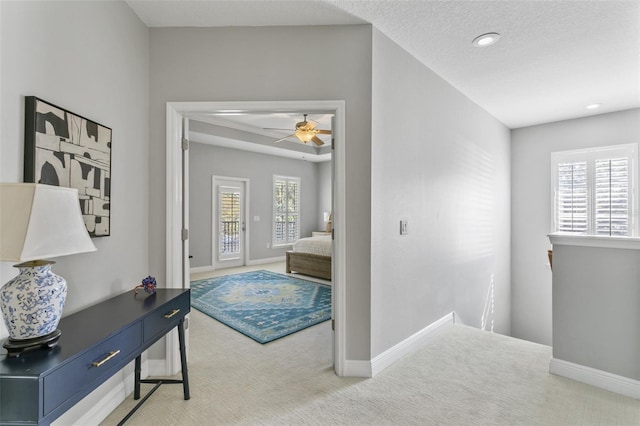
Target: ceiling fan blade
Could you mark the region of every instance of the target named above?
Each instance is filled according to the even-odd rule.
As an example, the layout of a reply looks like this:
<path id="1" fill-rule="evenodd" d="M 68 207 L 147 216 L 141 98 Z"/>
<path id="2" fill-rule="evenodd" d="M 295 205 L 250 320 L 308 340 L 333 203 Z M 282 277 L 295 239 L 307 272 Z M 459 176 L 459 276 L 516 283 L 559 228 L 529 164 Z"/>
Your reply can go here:
<path id="1" fill-rule="evenodd" d="M 274 141 L 274 143 L 278 143 L 283 141 L 293 136 L 295 136 L 295 132 L 294 134 L 291 134 L 278 140 Z"/>
<path id="2" fill-rule="evenodd" d="M 324 142 L 316 136 L 315 136 L 311 139 L 316 145 L 320 146 L 324 145 Z"/>
<path id="3" fill-rule="evenodd" d="M 291 131 L 291 129 L 275 128 L 263 128 L 263 130 L 276 130 L 287 131 Z"/>
<path id="4" fill-rule="evenodd" d="M 317 130 L 317 134 L 332 134 L 331 130 Z"/>

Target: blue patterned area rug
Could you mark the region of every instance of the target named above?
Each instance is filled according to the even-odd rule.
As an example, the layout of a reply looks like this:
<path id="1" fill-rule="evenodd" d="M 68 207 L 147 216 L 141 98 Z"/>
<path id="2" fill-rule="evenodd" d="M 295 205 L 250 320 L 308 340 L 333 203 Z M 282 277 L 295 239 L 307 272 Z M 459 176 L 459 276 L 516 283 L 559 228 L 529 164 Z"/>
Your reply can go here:
<path id="1" fill-rule="evenodd" d="M 327 320 L 331 318 L 331 286 L 308 281 L 264 270 L 257 271 L 193 281 L 191 283 L 191 305 L 202 312 L 257 341 L 264 344 Z"/>

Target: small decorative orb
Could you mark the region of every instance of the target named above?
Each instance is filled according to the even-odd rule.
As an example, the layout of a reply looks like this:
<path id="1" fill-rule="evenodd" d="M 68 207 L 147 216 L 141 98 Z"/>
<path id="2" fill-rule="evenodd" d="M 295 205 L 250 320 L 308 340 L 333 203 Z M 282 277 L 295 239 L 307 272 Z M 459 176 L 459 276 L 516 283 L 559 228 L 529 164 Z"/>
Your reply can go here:
<path id="1" fill-rule="evenodd" d="M 137 295 L 137 291 L 139 288 L 143 288 L 146 293 L 153 294 L 156 292 L 156 287 L 157 285 L 155 277 L 149 276 L 142 280 L 142 283 L 134 288 L 134 291 Z"/>

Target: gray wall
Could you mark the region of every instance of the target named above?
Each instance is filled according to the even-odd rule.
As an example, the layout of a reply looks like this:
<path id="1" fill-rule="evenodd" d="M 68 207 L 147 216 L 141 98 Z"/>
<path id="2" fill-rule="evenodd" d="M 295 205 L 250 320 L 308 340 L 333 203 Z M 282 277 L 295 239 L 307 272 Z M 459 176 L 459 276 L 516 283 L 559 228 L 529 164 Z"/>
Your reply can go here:
<path id="1" fill-rule="evenodd" d="M 0 179 L 4 182 L 21 182 L 23 173 L 24 96 L 34 95 L 112 128 L 113 134 L 112 159 L 112 187 L 111 236 L 92 239 L 99 251 L 56 259 L 55 271 L 67 279 L 69 286 L 65 315 L 132 288 L 148 275 L 155 275 L 156 271 L 148 268 L 148 140 L 148 31 L 126 4 L 119 2 L 5 2 L 1 3 L 2 123 L 0 145 Z M 3 262 L 1 282 L 5 282 L 16 270 Z"/>
<path id="2" fill-rule="evenodd" d="M 154 213 L 150 218 L 150 270 L 164 270 L 166 258 L 165 253 L 165 128 L 166 101 L 211 101 L 346 100 L 346 195 L 347 201 L 345 222 L 346 246 L 346 309 L 347 313 L 346 358 L 352 360 L 370 360 L 370 247 L 371 187 L 370 183 L 371 113 L 371 25 L 326 27 L 178 28 L 150 28 L 150 163 L 157 166 L 150 168 L 150 208 Z M 296 54 L 302 46 L 308 46 L 313 53 L 313 60 L 301 62 Z"/>
<path id="3" fill-rule="evenodd" d="M 248 260 L 259 260 L 285 256 L 286 248 L 266 248 L 266 244 L 272 242 L 272 180 L 274 174 L 301 177 L 301 236 L 311 236 L 311 232 L 317 229 L 317 225 L 319 213 L 317 188 L 319 184 L 317 163 L 219 147 L 192 142 L 189 149 L 190 173 L 190 215 L 189 219 L 190 229 L 189 251 L 192 256 L 191 267 L 212 266 L 212 246 L 211 242 L 212 230 L 212 176 L 223 176 L 249 179 L 249 192 L 247 196 L 249 203 L 249 243 Z M 260 222 L 253 222 L 254 216 L 260 216 Z"/>
<path id="4" fill-rule="evenodd" d="M 574 246 L 553 244 L 553 358 L 563 360 L 640 381 L 640 308 L 640 250 Z"/>
<path id="5" fill-rule="evenodd" d="M 551 248 L 547 235 L 551 230 L 550 152 L 640 142 L 640 109 L 624 111 L 512 130 L 512 332 L 512 336 L 548 345 L 552 345 L 552 315 L 551 272 L 548 265 L 547 250 Z"/>
<path id="6" fill-rule="evenodd" d="M 332 212 L 332 164 L 330 160 L 326 162 L 316 163 L 318 174 L 317 186 L 318 204 L 319 217 L 316 226 L 315 230 L 325 230 L 326 224 L 323 217 L 323 212 Z"/>
<path id="7" fill-rule="evenodd" d="M 509 262 L 510 220 L 510 136 L 507 128 L 378 31 L 374 30 L 372 136 L 372 312 L 372 357 L 415 333 L 451 311 L 455 311 L 458 319 L 469 325 L 480 327 L 485 319 L 485 329 L 508 334 L 510 325 L 510 266 Z M 399 219 L 408 219 L 408 235 L 399 235 Z"/>
<path id="8" fill-rule="evenodd" d="M 148 275 L 159 275 L 156 270 L 149 268 L 148 235 L 148 172 L 149 166 L 148 95 L 148 30 L 124 2 L 13 2 L 1 1 L 0 5 L 1 77 L 0 182 L 21 182 L 23 177 L 24 96 L 34 95 L 113 128 L 111 236 L 93 239 L 98 252 L 55 258 L 54 271 L 67 279 L 68 293 L 64 316 L 112 296 L 130 290 Z M 59 424 L 71 424 L 86 413 L 126 376 L 118 374 L 59 419 Z M 7 262 L 0 263 L 0 282 L 4 283 L 18 271 Z M 0 339 L 8 335 L 2 320 Z"/>

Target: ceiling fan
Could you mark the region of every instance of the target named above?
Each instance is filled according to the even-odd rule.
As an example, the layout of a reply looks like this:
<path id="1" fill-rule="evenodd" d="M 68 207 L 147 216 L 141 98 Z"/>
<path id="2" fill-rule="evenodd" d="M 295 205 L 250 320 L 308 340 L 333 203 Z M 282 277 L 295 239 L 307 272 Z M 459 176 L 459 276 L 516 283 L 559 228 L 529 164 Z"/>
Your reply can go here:
<path id="1" fill-rule="evenodd" d="M 297 137 L 301 142 L 306 143 L 310 141 L 314 142 L 318 146 L 324 145 L 324 143 L 321 139 L 316 136 L 319 134 L 331 134 L 330 130 L 315 129 L 316 125 L 312 121 L 314 120 L 307 120 L 307 114 L 303 114 L 303 121 L 296 123 L 294 133 L 275 141 L 274 143 L 280 142 L 292 136 Z M 272 129 L 275 130 L 290 130 L 288 129 Z"/>

